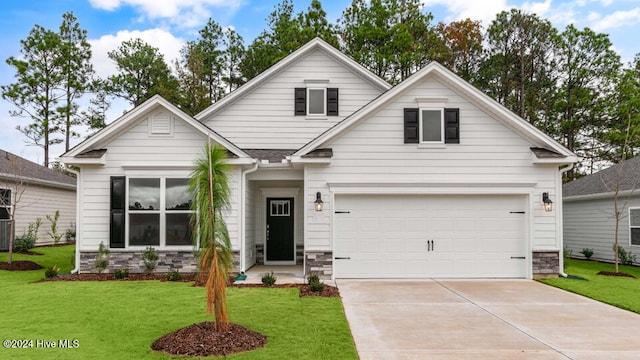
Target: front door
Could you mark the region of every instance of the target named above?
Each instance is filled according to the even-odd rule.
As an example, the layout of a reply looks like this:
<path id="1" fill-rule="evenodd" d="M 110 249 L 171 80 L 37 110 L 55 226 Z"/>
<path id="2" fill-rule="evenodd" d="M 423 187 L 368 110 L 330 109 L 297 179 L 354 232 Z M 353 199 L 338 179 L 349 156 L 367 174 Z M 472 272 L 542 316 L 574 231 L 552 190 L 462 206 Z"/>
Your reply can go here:
<path id="1" fill-rule="evenodd" d="M 270 263 L 295 264 L 294 220 L 294 198 L 267 198 L 267 207 L 266 212 L 267 216 L 266 227 L 266 244 L 265 248 L 266 262 Z"/>

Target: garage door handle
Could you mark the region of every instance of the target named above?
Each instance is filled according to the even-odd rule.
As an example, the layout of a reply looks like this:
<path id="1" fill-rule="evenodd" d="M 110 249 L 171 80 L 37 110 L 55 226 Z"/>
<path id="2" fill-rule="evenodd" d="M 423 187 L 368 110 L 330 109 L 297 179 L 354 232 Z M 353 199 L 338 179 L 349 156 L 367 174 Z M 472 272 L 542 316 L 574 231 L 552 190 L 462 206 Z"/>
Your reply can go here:
<path id="1" fill-rule="evenodd" d="M 350 260 L 352 258 L 348 257 L 336 257 L 333 259 L 338 260 L 342 260 L 342 259 L 346 260 Z"/>
<path id="2" fill-rule="evenodd" d="M 511 256 L 511 259 L 526 259 L 526 257 L 524 256 Z"/>
<path id="3" fill-rule="evenodd" d="M 427 240 L 427 251 L 429 252 L 434 250 L 434 241 L 432 240 Z"/>

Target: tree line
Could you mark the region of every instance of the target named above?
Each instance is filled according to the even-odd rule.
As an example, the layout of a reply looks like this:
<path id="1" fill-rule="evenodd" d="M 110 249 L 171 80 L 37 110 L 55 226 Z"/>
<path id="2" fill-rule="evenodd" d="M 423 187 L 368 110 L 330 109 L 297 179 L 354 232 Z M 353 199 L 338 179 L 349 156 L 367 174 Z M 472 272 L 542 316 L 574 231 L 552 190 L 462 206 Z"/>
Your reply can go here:
<path id="1" fill-rule="evenodd" d="M 336 23 L 329 22 L 320 0 L 313 0 L 305 11 L 295 13 L 293 0 L 282 0 L 267 18 L 266 27 L 248 46 L 235 30 L 223 27 L 212 19 L 181 50 L 179 58 L 168 63 L 158 49 L 139 39 L 125 41 L 107 56 L 116 63 L 117 73 L 105 79 L 97 79 L 90 63 L 91 51 L 85 35 L 72 13 L 65 13 L 59 31 L 51 31 L 36 25 L 21 43 L 21 58 L 10 57 L 6 62 L 16 70 L 16 83 L 1 86 L 2 96 L 18 108 L 11 115 L 29 117 L 32 123 L 19 129 L 34 143 L 43 146 L 48 166 L 48 145 L 64 141 L 67 149 L 78 125 L 83 124 L 95 129 L 103 128 L 110 98 L 120 97 L 137 106 L 155 94 L 160 94 L 189 114 L 195 115 L 268 68 L 313 38 L 320 37 L 393 85 L 401 82 L 431 61 L 439 62 L 583 158 L 580 166 L 567 174 L 569 180 L 598 170 L 599 166 L 635 156 L 640 146 L 640 54 L 629 64 L 622 64 L 607 35 L 569 25 L 560 31 L 548 20 L 518 9 L 500 12 L 485 30 L 480 22 L 468 19 L 435 24 L 433 15 L 416 0 L 353 0 Z M 81 112 L 77 100 L 88 93 L 92 94 L 91 107 Z"/>

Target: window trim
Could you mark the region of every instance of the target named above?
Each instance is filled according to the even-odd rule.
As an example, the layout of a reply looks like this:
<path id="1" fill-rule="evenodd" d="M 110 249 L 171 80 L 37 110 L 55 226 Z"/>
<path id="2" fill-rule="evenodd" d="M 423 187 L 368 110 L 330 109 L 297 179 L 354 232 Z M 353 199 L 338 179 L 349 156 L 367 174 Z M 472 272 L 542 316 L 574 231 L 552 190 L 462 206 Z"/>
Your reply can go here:
<path id="1" fill-rule="evenodd" d="M 631 214 L 632 210 L 640 211 L 640 207 L 629 207 L 628 210 L 628 215 L 629 223 L 628 221 L 629 229 L 629 245 L 632 246 L 640 246 L 640 238 L 637 244 L 633 244 L 632 241 L 632 229 L 640 229 L 640 225 L 632 225 L 631 220 L 632 219 Z"/>
<path id="2" fill-rule="evenodd" d="M 0 191 L 4 192 L 8 192 L 8 201 L 10 201 L 6 204 L 5 205 L 4 200 L 0 201 L 0 208 L 5 208 L 7 212 L 9 218 L 5 220 L 11 220 L 11 216 L 12 212 L 11 213 L 12 205 L 12 190 L 9 188 L 0 188 Z"/>
<path id="3" fill-rule="evenodd" d="M 134 175 L 127 175 L 126 180 L 125 213 L 125 249 L 136 250 L 143 250 L 149 246 L 161 250 L 194 250 L 194 244 L 186 245 L 166 245 L 166 214 L 184 213 L 191 214 L 196 212 L 190 209 L 186 210 L 170 210 L 166 209 L 166 179 L 188 179 L 188 176 L 176 174 L 161 175 L 151 174 L 138 174 Z M 160 201 L 158 210 L 130 210 L 129 205 L 130 183 L 131 179 L 160 179 L 160 185 L 159 189 L 160 193 Z M 130 215 L 133 214 L 159 214 L 159 245 L 130 245 Z M 199 237 L 196 241 L 196 249 L 199 245 Z"/>
<path id="4" fill-rule="evenodd" d="M 420 107 L 418 111 L 419 111 L 418 132 L 419 130 L 419 144 L 422 145 L 427 145 L 427 146 L 431 145 L 440 146 L 445 144 L 445 129 L 444 108 L 440 107 Z M 423 111 L 439 111 L 440 115 L 440 141 L 425 141 L 423 138 Z"/>
<path id="5" fill-rule="evenodd" d="M 327 117 L 327 87 L 322 87 L 315 86 L 311 87 L 306 87 L 306 105 L 307 111 L 306 116 L 313 118 L 322 117 Z M 311 113 L 310 110 L 311 108 L 310 103 L 311 99 L 310 92 L 312 91 L 322 91 L 323 95 L 322 105 L 323 109 L 323 113 Z"/>

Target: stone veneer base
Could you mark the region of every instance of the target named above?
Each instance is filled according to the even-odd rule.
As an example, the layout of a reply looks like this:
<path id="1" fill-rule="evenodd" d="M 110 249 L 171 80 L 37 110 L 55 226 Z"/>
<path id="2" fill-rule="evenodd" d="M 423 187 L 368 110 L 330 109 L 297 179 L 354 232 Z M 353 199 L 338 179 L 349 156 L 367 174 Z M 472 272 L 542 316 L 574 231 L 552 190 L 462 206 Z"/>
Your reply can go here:
<path id="1" fill-rule="evenodd" d="M 560 270 L 560 261 L 559 257 L 560 255 L 559 251 L 555 250 L 551 250 L 547 251 L 532 251 L 532 270 L 533 278 L 539 278 L 558 277 Z"/>
<path id="2" fill-rule="evenodd" d="M 323 278 L 327 279 L 332 277 L 333 273 L 333 256 L 332 251 L 305 251 L 305 272 L 306 276 L 312 274 L 316 274 Z"/>

